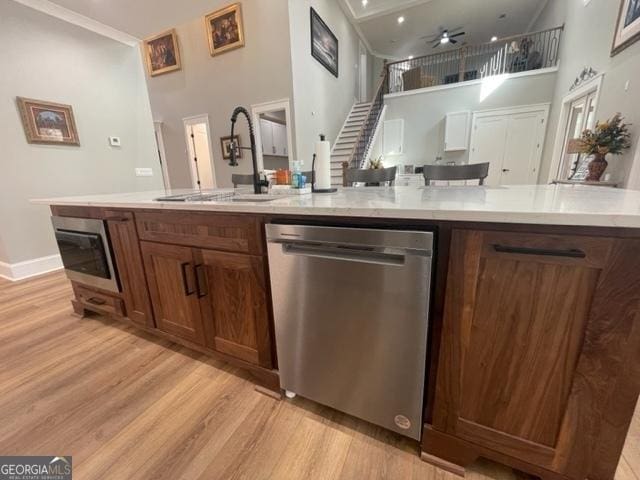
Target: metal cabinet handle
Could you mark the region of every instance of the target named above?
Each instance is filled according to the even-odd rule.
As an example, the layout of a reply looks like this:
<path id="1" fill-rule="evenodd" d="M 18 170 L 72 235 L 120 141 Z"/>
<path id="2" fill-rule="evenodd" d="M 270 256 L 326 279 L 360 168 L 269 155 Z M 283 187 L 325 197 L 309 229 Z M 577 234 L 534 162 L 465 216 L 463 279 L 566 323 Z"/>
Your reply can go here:
<path id="1" fill-rule="evenodd" d="M 523 247 L 504 246 L 495 243 L 493 246 L 495 252 L 529 255 L 548 256 L 574 258 L 585 258 L 586 254 L 582 250 L 576 249 L 561 250 Z"/>
<path id="2" fill-rule="evenodd" d="M 202 298 L 207 295 L 208 287 L 208 282 L 206 274 L 202 269 L 204 266 L 203 264 L 199 264 L 195 266 L 195 274 L 197 293 L 197 298 Z M 203 283 L 205 288 L 202 288 L 201 283 L 201 278 L 205 279 Z"/>
<path id="3" fill-rule="evenodd" d="M 183 286 L 183 288 L 185 296 L 189 296 L 196 292 L 190 291 L 189 289 L 187 277 L 186 267 L 190 265 L 190 262 L 185 262 L 181 264 L 181 271 Z"/>

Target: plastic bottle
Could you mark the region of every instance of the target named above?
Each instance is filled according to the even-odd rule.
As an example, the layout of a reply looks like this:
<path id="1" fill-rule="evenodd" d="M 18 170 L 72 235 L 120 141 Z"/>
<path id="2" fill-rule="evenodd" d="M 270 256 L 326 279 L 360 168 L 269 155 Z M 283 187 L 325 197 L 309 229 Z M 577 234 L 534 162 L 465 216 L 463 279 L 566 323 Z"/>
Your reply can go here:
<path id="1" fill-rule="evenodd" d="M 302 178 L 301 167 L 301 161 L 293 161 L 293 169 L 291 177 L 291 186 L 294 188 L 300 188 L 304 187 Z"/>

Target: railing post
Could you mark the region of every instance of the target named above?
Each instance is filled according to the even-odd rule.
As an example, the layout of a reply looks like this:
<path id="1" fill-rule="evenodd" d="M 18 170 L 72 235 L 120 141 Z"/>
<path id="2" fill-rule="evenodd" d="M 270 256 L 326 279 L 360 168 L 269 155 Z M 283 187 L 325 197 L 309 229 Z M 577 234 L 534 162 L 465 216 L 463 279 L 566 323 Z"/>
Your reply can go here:
<path id="1" fill-rule="evenodd" d="M 343 161 L 345 162 L 342 162 L 342 173 L 343 183 L 343 187 L 349 187 L 346 176 L 346 171 L 349 167 L 349 163 L 347 161 Z"/>
<path id="2" fill-rule="evenodd" d="M 466 55 L 467 47 L 465 46 L 460 49 L 459 71 L 459 76 L 458 80 L 459 82 L 463 82 L 466 69 Z"/>

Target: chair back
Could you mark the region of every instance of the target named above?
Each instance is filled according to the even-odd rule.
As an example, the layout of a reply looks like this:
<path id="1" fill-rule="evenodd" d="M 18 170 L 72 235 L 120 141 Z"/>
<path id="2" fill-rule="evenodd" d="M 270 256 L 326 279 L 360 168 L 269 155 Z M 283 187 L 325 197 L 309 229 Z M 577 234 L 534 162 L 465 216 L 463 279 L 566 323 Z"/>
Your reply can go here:
<path id="1" fill-rule="evenodd" d="M 345 167 L 346 161 L 343 165 L 343 186 L 347 187 L 352 185 L 354 183 L 377 184 L 384 182 L 389 182 L 390 185 L 393 185 L 397 171 L 397 166 L 380 169 L 353 169 Z"/>
<path id="2" fill-rule="evenodd" d="M 239 185 L 253 185 L 254 181 L 254 178 L 252 174 L 232 174 L 232 182 L 235 189 Z"/>
<path id="3" fill-rule="evenodd" d="M 483 185 L 485 179 L 488 175 L 490 163 L 485 163 L 464 165 L 423 165 L 423 173 L 425 181 L 425 185 L 429 185 L 431 181 L 448 181 L 471 180 L 479 180 L 479 185 Z"/>

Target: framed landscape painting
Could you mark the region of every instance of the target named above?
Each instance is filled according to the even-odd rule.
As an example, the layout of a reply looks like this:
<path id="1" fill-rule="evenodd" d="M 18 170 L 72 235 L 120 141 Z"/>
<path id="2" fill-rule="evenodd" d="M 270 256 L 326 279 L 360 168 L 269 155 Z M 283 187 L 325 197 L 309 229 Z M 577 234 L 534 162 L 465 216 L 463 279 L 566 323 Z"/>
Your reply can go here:
<path id="1" fill-rule="evenodd" d="M 241 5 L 239 2 L 211 13 L 205 17 L 205 22 L 211 57 L 237 48 L 243 47 L 245 44 Z"/>
<path id="2" fill-rule="evenodd" d="M 339 46 L 337 38 L 313 8 L 311 8 L 311 54 L 318 61 L 338 79 L 339 74 Z"/>
<path id="3" fill-rule="evenodd" d="M 181 63 L 176 31 L 172 29 L 145 40 L 144 45 L 145 62 L 150 76 L 160 75 L 181 69 Z"/>
<path id="4" fill-rule="evenodd" d="M 25 98 L 21 97 L 17 97 L 17 102 L 26 136 L 28 143 L 37 144 L 58 144 L 79 146 L 80 144 L 71 105 L 60 104 Z"/>
<path id="5" fill-rule="evenodd" d="M 616 55 L 629 46 L 640 39 L 640 0 L 621 0 L 621 3 L 615 33 L 612 49 L 611 56 Z"/>

